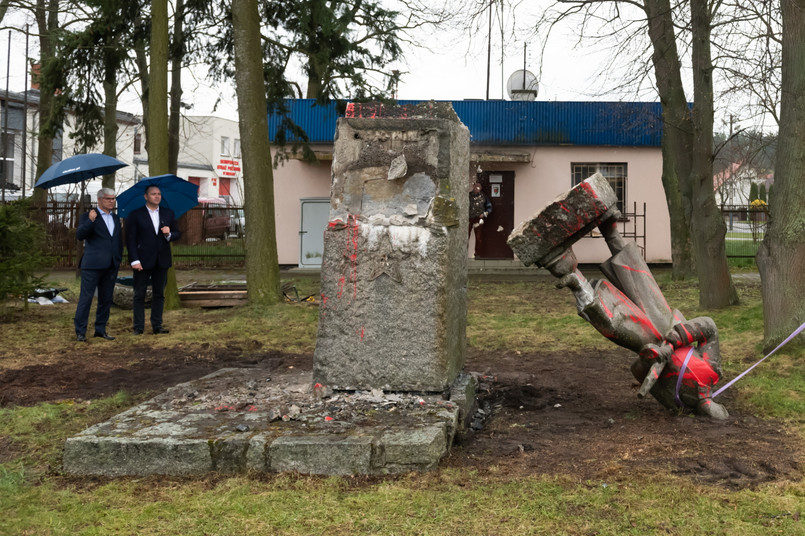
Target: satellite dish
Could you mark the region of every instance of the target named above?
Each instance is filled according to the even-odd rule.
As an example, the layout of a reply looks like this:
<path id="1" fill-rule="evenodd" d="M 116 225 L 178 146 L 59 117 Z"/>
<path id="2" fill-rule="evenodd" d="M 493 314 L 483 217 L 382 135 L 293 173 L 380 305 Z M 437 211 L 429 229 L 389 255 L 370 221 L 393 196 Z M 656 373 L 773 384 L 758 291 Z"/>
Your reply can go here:
<path id="1" fill-rule="evenodd" d="M 509 78 L 507 84 L 507 91 L 511 100 L 528 101 L 532 101 L 536 100 L 538 89 L 538 84 L 536 76 L 528 70 L 522 69 L 512 73 Z"/>

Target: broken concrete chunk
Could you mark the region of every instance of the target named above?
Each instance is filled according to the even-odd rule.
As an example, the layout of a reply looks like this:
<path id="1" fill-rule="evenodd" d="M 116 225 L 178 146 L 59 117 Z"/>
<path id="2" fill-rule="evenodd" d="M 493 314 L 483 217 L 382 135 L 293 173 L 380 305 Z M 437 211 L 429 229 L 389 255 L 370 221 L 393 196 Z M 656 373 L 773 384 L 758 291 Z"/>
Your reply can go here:
<path id="1" fill-rule="evenodd" d="M 393 180 L 404 177 L 408 171 L 406 159 L 404 154 L 401 154 L 392 160 L 388 173 L 388 180 Z"/>

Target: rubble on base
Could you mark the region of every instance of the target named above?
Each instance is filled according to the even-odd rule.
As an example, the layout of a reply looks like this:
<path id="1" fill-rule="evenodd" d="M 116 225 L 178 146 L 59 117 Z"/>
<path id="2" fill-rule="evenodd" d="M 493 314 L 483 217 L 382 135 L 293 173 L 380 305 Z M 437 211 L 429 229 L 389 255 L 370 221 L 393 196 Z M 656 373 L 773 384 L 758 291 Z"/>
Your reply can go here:
<path id="1" fill-rule="evenodd" d="M 250 470 L 269 472 L 292 471 L 315 474 L 385 474 L 432 469 L 448 451 L 454 440 L 464 434 L 474 413 L 476 379 L 472 375 L 461 374 L 448 394 L 385 392 L 379 389 L 349 392 L 333 390 L 320 384 L 313 384 L 310 371 L 249 369 L 223 369 L 198 380 L 179 385 L 152 399 L 91 428 L 68 440 L 65 447 L 64 468 L 67 473 L 111 476 L 165 474 L 179 475 L 202 474 L 212 471 L 239 472 Z"/>

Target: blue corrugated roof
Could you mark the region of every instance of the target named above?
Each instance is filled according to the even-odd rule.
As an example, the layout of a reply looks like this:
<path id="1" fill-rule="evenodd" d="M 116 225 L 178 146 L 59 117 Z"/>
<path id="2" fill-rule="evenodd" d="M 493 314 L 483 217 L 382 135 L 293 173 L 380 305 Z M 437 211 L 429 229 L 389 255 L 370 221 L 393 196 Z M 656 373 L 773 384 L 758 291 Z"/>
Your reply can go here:
<path id="1" fill-rule="evenodd" d="M 660 147 L 662 131 L 661 103 L 637 102 L 558 102 L 490 101 L 450 101 L 461 121 L 470 129 L 471 144 L 485 146 L 508 145 L 648 146 Z M 317 106 L 314 99 L 286 100 L 290 118 L 306 132 L 311 143 L 328 143 L 333 141 L 338 115 L 335 102 Z M 279 122 L 278 116 L 269 115 L 270 139 L 274 141 Z M 413 104 L 420 101 L 399 101 L 400 104 Z"/>

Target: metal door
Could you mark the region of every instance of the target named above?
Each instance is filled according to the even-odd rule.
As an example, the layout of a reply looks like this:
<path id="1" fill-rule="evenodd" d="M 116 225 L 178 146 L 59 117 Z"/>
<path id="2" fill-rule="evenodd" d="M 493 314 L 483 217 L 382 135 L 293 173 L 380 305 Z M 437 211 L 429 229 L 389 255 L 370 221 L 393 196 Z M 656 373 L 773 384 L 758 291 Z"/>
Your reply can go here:
<path id="1" fill-rule="evenodd" d="M 324 232 L 327 226 L 329 217 L 330 199 L 325 197 L 323 198 L 304 198 L 300 200 L 301 204 L 300 256 L 299 261 L 299 267 L 321 267 L 324 244 Z"/>
<path id="2" fill-rule="evenodd" d="M 492 203 L 493 210 L 482 227 L 482 240 L 481 247 L 475 249 L 475 257 L 481 259 L 513 259 L 514 255 L 506 242 L 509 235 L 512 231 L 514 226 L 514 171 L 489 171 L 480 173 L 477 180 L 482 184 L 482 190 Z"/>

